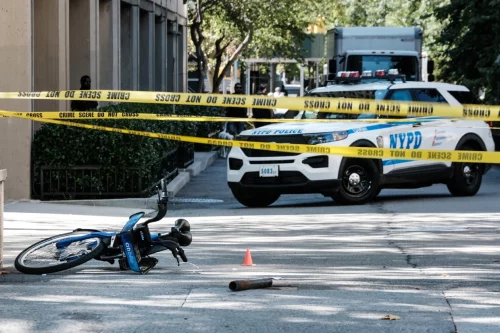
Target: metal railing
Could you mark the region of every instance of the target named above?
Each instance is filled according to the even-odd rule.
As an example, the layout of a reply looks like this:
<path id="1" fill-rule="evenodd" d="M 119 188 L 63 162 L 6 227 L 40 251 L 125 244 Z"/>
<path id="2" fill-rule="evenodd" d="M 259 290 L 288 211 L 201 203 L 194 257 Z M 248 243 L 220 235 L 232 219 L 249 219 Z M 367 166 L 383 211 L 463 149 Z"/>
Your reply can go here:
<path id="1" fill-rule="evenodd" d="M 41 200 L 98 199 L 132 197 L 146 197 L 154 193 L 154 187 L 158 180 L 165 178 L 169 181 L 178 174 L 178 169 L 186 166 L 186 161 L 178 161 L 182 155 L 177 147 L 167 153 L 158 160 L 146 166 L 141 167 L 105 168 L 101 166 L 83 166 L 61 167 L 43 166 L 39 168 L 38 177 L 34 177 L 33 185 L 38 191 Z"/>

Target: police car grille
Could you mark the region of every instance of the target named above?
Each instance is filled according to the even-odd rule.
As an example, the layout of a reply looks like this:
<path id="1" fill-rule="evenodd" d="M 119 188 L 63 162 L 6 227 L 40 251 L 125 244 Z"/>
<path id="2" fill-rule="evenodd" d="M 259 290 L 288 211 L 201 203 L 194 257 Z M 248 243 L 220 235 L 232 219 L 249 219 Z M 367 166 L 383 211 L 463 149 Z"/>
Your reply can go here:
<path id="1" fill-rule="evenodd" d="M 260 177 L 258 172 L 248 172 L 242 177 L 241 183 L 245 185 L 282 185 L 307 183 L 308 179 L 300 172 L 296 171 L 280 171 L 278 177 Z"/>
<path id="2" fill-rule="evenodd" d="M 307 141 L 305 137 L 301 135 L 288 135 L 276 136 L 249 136 L 248 141 L 258 142 L 277 143 L 302 144 L 307 144 Z M 282 152 L 274 151 L 270 151 L 254 149 L 246 149 L 241 149 L 247 157 L 266 157 L 289 156 L 293 156 L 301 154 L 299 153 Z"/>

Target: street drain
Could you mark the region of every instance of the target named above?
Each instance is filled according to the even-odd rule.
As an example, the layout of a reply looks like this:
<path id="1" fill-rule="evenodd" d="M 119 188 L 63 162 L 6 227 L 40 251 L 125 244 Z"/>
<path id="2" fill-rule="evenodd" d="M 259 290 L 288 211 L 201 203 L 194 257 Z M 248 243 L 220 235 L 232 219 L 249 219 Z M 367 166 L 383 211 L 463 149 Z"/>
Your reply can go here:
<path id="1" fill-rule="evenodd" d="M 172 198 L 168 200 L 171 202 L 184 203 L 222 203 L 225 201 L 217 199 L 197 198 Z"/>

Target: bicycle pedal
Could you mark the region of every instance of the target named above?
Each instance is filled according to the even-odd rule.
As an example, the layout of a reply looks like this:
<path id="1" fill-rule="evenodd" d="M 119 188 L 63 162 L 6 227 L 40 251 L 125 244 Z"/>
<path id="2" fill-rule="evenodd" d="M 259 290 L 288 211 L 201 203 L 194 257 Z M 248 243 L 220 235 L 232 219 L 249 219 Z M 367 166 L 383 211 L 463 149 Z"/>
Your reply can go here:
<path id="1" fill-rule="evenodd" d="M 144 274 L 148 272 L 153 268 L 155 267 L 159 260 L 153 257 L 145 257 L 147 258 L 142 258 L 139 265 L 140 265 L 140 269 L 142 274 Z"/>

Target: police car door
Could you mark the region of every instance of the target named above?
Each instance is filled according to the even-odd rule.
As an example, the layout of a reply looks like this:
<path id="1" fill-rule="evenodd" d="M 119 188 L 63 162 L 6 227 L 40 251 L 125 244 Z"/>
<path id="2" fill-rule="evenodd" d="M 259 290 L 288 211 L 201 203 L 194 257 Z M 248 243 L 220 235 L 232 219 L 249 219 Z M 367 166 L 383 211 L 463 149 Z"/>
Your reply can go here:
<path id="1" fill-rule="evenodd" d="M 394 170 L 401 170 L 428 166 L 436 162 L 433 161 L 411 159 L 414 157 L 425 156 L 421 151 L 431 149 L 433 140 L 435 133 L 435 127 L 434 122 L 418 121 L 409 121 L 407 122 L 393 122 L 387 137 L 384 138 L 384 146 L 394 149 L 410 149 L 415 151 L 410 152 L 406 151 L 397 151 L 393 153 L 395 158 L 384 160 L 384 165 L 393 165 Z M 408 89 L 398 89 L 389 91 L 387 99 L 391 100 L 406 101 L 415 101 L 414 94 Z"/>
<path id="2" fill-rule="evenodd" d="M 446 119 L 440 119 L 436 117 L 430 117 L 431 121 L 423 121 L 421 125 L 422 130 L 427 136 L 429 145 L 422 149 L 437 150 L 454 150 L 457 142 L 456 136 L 454 135 L 453 126 L 454 121 Z M 457 106 L 461 106 L 446 90 L 435 88 L 417 88 L 413 89 L 410 89 L 414 99 L 416 101 L 424 103 L 440 103 Z M 427 161 L 423 161 L 419 164 L 431 165 L 450 166 L 451 162 L 438 161 L 434 160 Z M 422 120 L 426 120 L 424 117 Z"/>

